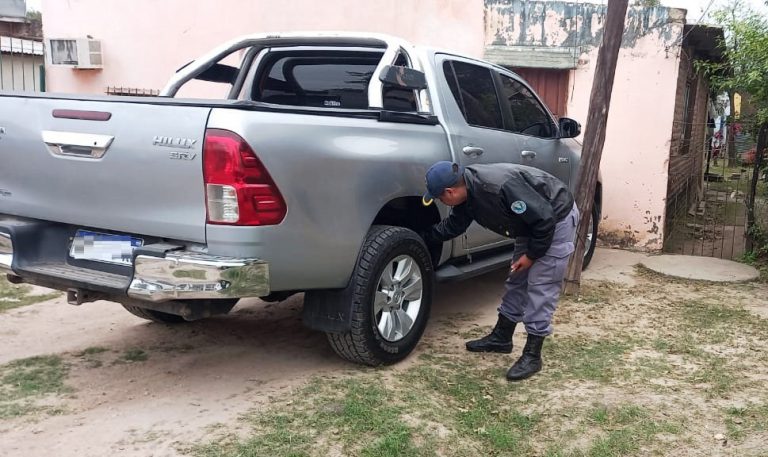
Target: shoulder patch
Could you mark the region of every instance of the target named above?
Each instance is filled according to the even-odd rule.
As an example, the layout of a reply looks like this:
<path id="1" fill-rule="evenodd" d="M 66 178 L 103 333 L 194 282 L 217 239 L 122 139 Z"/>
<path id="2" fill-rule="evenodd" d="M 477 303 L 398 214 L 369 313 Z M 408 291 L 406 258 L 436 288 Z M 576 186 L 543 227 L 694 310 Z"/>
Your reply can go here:
<path id="1" fill-rule="evenodd" d="M 527 209 L 527 204 L 523 201 L 520 200 L 513 202 L 511 206 L 511 209 L 514 213 L 519 215 L 524 213 Z"/>

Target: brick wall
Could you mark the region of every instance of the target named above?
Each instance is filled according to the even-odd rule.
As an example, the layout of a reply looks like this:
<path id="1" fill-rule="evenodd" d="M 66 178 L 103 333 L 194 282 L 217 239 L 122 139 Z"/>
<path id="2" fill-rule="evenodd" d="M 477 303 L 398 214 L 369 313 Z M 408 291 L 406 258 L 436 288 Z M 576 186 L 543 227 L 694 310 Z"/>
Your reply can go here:
<path id="1" fill-rule="evenodd" d="M 670 143 L 669 174 L 667 197 L 667 225 L 671 224 L 679 213 L 687 211 L 688 207 L 701 192 L 703 180 L 703 165 L 706 155 L 709 88 L 706 79 L 696 72 L 690 57 L 691 50 L 687 47 L 681 56 L 680 68 L 677 86 L 673 131 Z M 685 103 L 687 92 L 689 106 Z"/>
<path id="2" fill-rule="evenodd" d="M 707 143 L 709 139 L 710 132 L 707 125 L 709 118 L 708 109 L 710 88 L 707 80 L 704 76 L 699 74 L 696 78 L 697 86 L 697 92 L 695 112 L 693 119 L 692 134 L 690 146 L 690 153 L 693 157 L 693 161 L 689 170 L 689 175 L 695 179 L 699 192 L 702 191 L 704 167 L 707 151 Z"/>
<path id="3" fill-rule="evenodd" d="M 681 152 L 682 140 L 685 118 L 685 95 L 688 78 L 692 71 L 691 62 L 687 54 L 683 53 L 680 59 L 680 67 L 677 81 L 675 107 L 672 134 L 670 145 L 669 184 L 668 192 L 668 196 L 675 193 L 676 187 L 673 183 L 675 174 L 681 163 L 685 162 L 686 157 Z"/>

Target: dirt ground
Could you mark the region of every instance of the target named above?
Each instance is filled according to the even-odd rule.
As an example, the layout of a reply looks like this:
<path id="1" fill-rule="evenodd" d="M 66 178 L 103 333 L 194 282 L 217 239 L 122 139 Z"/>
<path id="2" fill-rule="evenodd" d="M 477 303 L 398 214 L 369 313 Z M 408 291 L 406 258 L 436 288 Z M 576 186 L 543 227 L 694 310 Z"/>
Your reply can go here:
<path id="1" fill-rule="evenodd" d="M 51 415 L 45 412 L 0 422 L 0 456 L 44 456 L 56 449 L 56 456 L 176 456 L 178 444 L 195 442 L 207 435 L 209 427 L 234 422 L 239 415 L 268 402 L 272 396 L 288 392 L 317 375 L 347 373 L 354 374 L 359 368 L 338 358 L 328 345 L 323 334 L 308 330 L 301 325 L 301 295 L 278 304 L 270 304 L 257 300 L 242 300 L 229 315 L 175 326 L 150 323 L 128 313 L 119 305 L 107 302 L 88 303 L 77 307 L 69 305 L 61 298 L 0 313 L 0 364 L 39 355 L 58 354 L 70 365 L 67 384 L 73 393 L 49 400 L 62 414 Z M 493 321 L 503 279 L 503 272 L 440 288 L 433 306 L 433 321 L 460 312 L 475 312 L 478 324 L 489 325 Z M 116 363 L 125 352 L 137 348 L 147 352 L 146 362 Z M 102 363 L 97 367 L 77 355 L 89 348 L 107 348 L 92 357 Z M 430 326 L 425 337 L 440 331 Z"/>
<path id="2" fill-rule="evenodd" d="M 190 446 L 215 439 L 230 430 L 243 430 L 242 415 L 269 410 L 318 377 L 347 378 L 370 374 L 372 370 L 355 366 L 340 360 L 328 346 L 323 335 L 303 328 L 300 321 L 301 295 L 275 305 L 255 300 L 242 300 L 230 315 L 176 326 L 149 323 L 127 313 L 118 305 L 101 301 L 73 307 L 60 298 L 0 312 L 0 365 L 36 356 L 57 355 L 66 369 L 65 388 L 34 400 L 36 406 L 29 413 L 0 417 L 0 455 L 21 456 L 174 456 L 189 452 Z M 759 284 L 734 290 L 724 286 L 694 285 L 645 277 L 632 268 L 637 256 L 600 250 L 585 281 L 588 293 L 581 299 L 569 301 L 558 311 L 556 337 L 589 339 L 632 334 L 627 341 L 649 331 L 659 335 L 676 332 L 672 324 L 644 318 L 639 306 L 656 309 L 664 298 L 672 297 L 680 303 L 704 297 L 714 302 L 738 300 L 753 319 L 768 319 L 767 287 Z M 494 323 L 504 277 L 503 271 L 460 283 L 439 286 L 429 327 L 416 353 L 403 363 L 377 371 L 375 376 L 398 377 L 435 352 L 461 359 L 468 357 L 461 344 L 467 331 L 480 334 Z M 702 349 L 722 356 L 737 354 L 756 378 L 768 378 L 768 362 L 753 351 L 765 349 L 766 341 L 753 335 L 741 345 L 723 345 L 724 339 Z M 684 386 L 661 376 L 658 382 L 671 384 L 671 390 L 659 390 L 642 401 L 669 405 L 673 413 L 688 401 L 702 403 L 697 410 L 706 412 L 713 393 L 689 399 Z M 712 438 L 721 431 L 706 420 L 702 419 L 700 432 L 686 434 L 686 442 L 702 452 L 687 452 L 683 455 L 735 455 Z M 649 362 L 668 349 L 661 344 L 623 351 L 626 362 L 643 361 L 641 369 L 656 369 Z M 682 370 L 694 377 L 700 367 L 671 349 L 664 369 Z M 759 389 L 745 388 L 742 393 L 727 394 L 740 405 L 765 404 Z M 766 436 L 759 428 L 755 436 L 747 434 L 739 449 L 759 456 Z M 600 385 L 602 402 L 624 394 L 623 388 L 608 381 Z M 596 384 L 592 381 L 577 385 L 567 394 L 572 398 L 591 396 Z M 547 381 L 549 401 L 555 402 L 564 395 L 562 386 L 552 387 L 553 379 Z M 568 351 L 559 343 L 554 343 L 551 370 L 558 371 L 558 351 Z M 515 338 L 517 352 L 522 345 L 524 336 L 519 331 Z M 625 314 L 621 308 L 631 301 L 636 311 Z M 494 367 L 500 360 L 483 357 L 483 363 Z"/>

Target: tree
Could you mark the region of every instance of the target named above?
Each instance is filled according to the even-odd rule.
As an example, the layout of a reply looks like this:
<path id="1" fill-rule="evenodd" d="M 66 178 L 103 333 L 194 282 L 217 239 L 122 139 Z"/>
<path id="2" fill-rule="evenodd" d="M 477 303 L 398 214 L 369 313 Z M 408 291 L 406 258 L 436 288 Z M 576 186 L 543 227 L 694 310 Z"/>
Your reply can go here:
<path id="1" fill-rule="evenodd" d="M 763 164 L 768 133 L 768 19 L 750 9 L 740 0 L 735 0 L 727 7 L 714 13 L 712 17 L 725 31 L 725 40 L 720 44 L 725 60 L 719 63 L 698 63 L 699 68 L 706 72 L 710 79 L 710 83 L 714 91 L 719 92 L 727 91 L 731 96 L 735 93 L 748 94 L 754 112 L 750 116 L 740 119 L 746 130 L 758 139 L 753 174 L 747 199 L 747 217 L 748 249 L 752 249 L 755 245 L 757 234 L 763 232 L 758 229 L 755 217 L 755 205 L 757 184 L 760 170 Z"/>
<path id="2" fill-rule="evenodd" d="M 31 10 L 27 12 L 26 17 L 29 21 L 36 22 L 41 22 L 42 20 L 42 16 L 41 12 L 35 10 Z"/>

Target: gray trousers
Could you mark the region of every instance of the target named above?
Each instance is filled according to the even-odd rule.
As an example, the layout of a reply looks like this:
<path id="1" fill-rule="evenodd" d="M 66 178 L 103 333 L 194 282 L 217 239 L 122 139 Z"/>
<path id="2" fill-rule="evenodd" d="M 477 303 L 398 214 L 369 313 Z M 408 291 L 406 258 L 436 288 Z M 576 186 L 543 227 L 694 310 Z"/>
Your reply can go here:
<path id="1" fill-rule="evenodd" d="M 511 273 L 506 281 L 506 290 L 498 312 L 514 322 L 523 322 L 528 334 L 543 336 L 550 335 L 553 330 L 551 321 L 557 305 L 570 256 L 574 251 L 574 241 L 580 213 L 575 203 L 573 209 L 564 219 L 557 223 L 551 247 L 544 256 L 534 261 L 530 269 Z M 528 243 L 527 238 L 518 237 L 515 242 L 516 246 L 514 256 L 515 260 L 524 254 Z"/>

